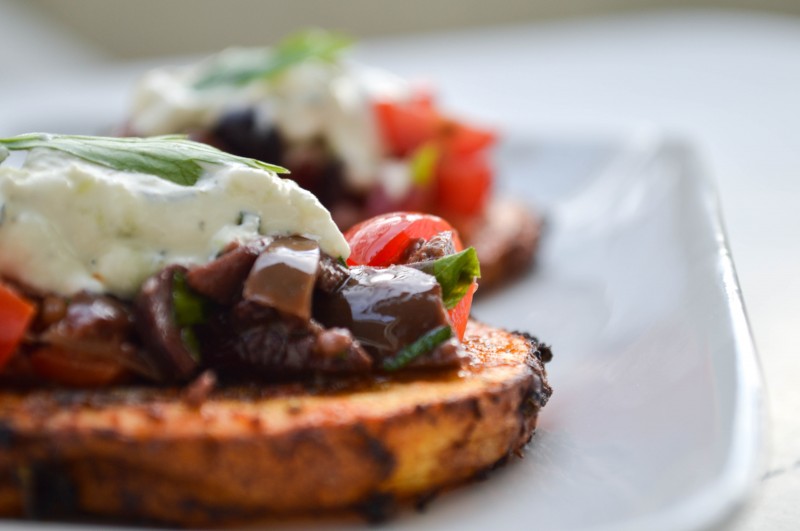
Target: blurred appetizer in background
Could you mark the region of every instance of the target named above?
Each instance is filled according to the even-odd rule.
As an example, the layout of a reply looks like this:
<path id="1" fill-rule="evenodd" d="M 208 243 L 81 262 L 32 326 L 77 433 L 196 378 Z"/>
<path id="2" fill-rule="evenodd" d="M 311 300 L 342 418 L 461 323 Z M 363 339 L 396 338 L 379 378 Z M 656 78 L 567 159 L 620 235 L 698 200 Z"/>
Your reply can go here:
<path id="1" fill-rule="evenodd" d="M 318 514 L 324 511 L 356 511 L 373 520 L 388 516 L 395 506 L 423 499 L 482 474 L 523 449 L 551 392 L 542 363 L 550 360 L 550 349 L 527 334 L 511 333 L 468 320 L 480 267 L 474 248 L 464 248 L 457 232 L 444 219 L 428 214 L 389 214 L 361 222 L 343 236 L 319 200 L 290 180 L 278 178 L 282 168 L 179 137 L 119 138 L 29 134 L 0 140 L 0 163 L 12 151 L 29 152 L 22 167 L 0 167 L 0 517 L 66 518 L 100 514 L 118 519 L 191 525 L 218 525 L 276 515 Z"/>
<path id="2" fill-rule="evenodd" d="M 291 171 L 290 178 L 317 196 L 343 231 L 371 216 L 394 211 L 416 211 L 436 214 L 450 221 L 460 232 L 466 243 L 476 248 L 483 268 L 482 285 L 488 288 L 525 271 L 531 265 L 540 235 L 541 221 L 530 208 L 512 199 L 493 196 L 494 174 L 491 163 L 491 149 L 496 140 L 495 132 L 458 119 L 440 109 L 429 86 L 413 83 L 385 71 L 354 62 L 344 54 L 352 42 L 339 34 L 315 30 L 291 36 L 273 48 L 240 49 L 232 48 L 189 66 L 159 68 L 146 73 L 135 88 L 132 107 L 123 135 L 146 136 L 181 133 L 231 153 L 283 165 Z"/>

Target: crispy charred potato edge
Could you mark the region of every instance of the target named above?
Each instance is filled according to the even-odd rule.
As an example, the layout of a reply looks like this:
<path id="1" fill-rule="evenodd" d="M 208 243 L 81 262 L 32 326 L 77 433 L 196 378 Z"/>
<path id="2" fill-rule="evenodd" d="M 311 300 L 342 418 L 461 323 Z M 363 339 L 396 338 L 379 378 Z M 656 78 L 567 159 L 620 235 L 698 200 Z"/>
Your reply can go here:
<path id="1" fill-rule="evenodd" d="M 550 395 L 541 358 L 550 352 L 532 337 L 509 333 L 471 321 L 465 342 L 473 362 L 461 371 L 417 380 L 390 380 L 348 393 L 308 394 L 232 398 L 214 393 L 199 406 L 181 402 L 175 390 L 121 390 L 111 399 L 101 393 L 35 392 L 24 394 L 0 393 L 0 516 L 72 520 L 86 514 L 121 520 L 189 526 L 216 526 L 270 517 L 309 516 L 353 510 L 374 521 L 386 517 L 399 505 L 423 502 L 438 492 L 480 476 L 520 451 L 533 434 L 539 411 Z"/>

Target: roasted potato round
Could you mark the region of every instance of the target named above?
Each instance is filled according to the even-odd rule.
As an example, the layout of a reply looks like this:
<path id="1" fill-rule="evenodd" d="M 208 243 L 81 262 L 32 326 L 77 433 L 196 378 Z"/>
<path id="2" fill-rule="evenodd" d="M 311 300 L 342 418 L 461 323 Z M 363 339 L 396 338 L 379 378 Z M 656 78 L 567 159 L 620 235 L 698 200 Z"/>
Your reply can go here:
<path id="1" fill-rule="evenodd" d="M 125 388 L 102 391 L 37 391 L 0 393 L 0 514 L 7 517 L 70 518 L 87 514 L 111 517 L 118 520 L 153 521 L 182 525 L 219 525 L 273 516 L 320 514 L 332 511 L 358 511 L 371 518 L 380 518 L 399 503 L 412 501 L 469 480 L 519 451 L 532 435 L 539 410 L 551 395 L 542 364 L 550 352 L 531 338 L 471 322 L 464 341 L 472 362 L 459 371 L 382 378 L 368 382 L 218 388 L 200 402 L 189 400 L 183 389 Z"/>

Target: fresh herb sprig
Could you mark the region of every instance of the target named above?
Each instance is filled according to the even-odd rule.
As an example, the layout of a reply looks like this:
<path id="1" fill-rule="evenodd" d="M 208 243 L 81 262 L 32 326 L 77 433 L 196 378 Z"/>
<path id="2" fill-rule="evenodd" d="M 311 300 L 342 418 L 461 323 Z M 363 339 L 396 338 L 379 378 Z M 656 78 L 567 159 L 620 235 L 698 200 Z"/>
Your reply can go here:
<path id="1" fill-rule="evenodd" d="M 415 341 L 400 350 L 395 356 L 385 359 L 382 364 L 383 369 L 389 371 L 397 370 L 404 367 L 410 363 L 415 359 L 431 351 L 452 337 L 453 333 L 450 326 L 443 325 L 432 330 L 424 334 Z"/>
<path id="2" fill-rule="evenodd" d="M 286 38 L 272 49 L 264 49 L 253 53 L 235 62 L 222 59 L 212 64 L 193 84 L 193 89 L 202 90 L 223 86 L 241 87 L 257 80 L 274 78 L 296 64 L 312 59 L 328 62 L 334 62 L 342 51 L 352 44 L 352 40 L 344 35 L 319 29 L 315 29 L 297 33 Z"/>
<path id="3" fill-rule="evenodd" d="M 436 278 L 442 289 L 442 296 L 446 309 L 452 309 L 467 294 L 473 281 L 481 276 L 479 262 L 476 251 L 472 246 L 460 252 L 431 261 L 408 264 L 410 266 L 430 274 Z"/>
<path id="4" fill-rule="evenodd" d="M 0 138 L 0 163 L 8 156 L 8 151 L 29 150 L 40 148 L 63 152 L 80 159 L 115 170 L 151 174 L 180 185 L 193 186 L 205 171 L 203 164 L 212 165 L 240 164 L 253 168 L 279 173 L 288 173 L 287 169 L 254 159 L 232 155 L 202 143 L 192 141 L 181 135 L 172 135 L 144 138 L 125 138 L 31 133 L 8 138 Z"/>

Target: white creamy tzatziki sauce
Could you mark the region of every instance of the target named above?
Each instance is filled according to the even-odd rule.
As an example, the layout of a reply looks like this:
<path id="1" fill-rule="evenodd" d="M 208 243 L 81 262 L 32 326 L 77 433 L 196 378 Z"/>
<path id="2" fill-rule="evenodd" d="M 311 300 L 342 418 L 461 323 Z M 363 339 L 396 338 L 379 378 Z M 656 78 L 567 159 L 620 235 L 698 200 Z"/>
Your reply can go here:
<path id="1" fill-rule="evenodd" d="M 246 241 L 260 235 L 300 235 L 318 241 L 322 250 L 335 257 L 349 256 L 349 247 L 327 211 L 312 194 L 271 172 L 237 164 L 209 167 L 194 186 L 182 186 L 153 175 L 116 171 L 47 149 L 38 149 L 30 152 L 22 168 L 0 167 L 0 274 L 40 290 L 68 296 L 82 290 L 110 293 L 124 298 L 135 294 L 143 280 L 169 264 L 197 265 L 209 262 L 229 243 Z"/>
<path id="2" fill-rule="evenodd" d="M 193 86 L 214 64 L 246 61 L 249 56 L 266 53 L 264 49 L 231 48 L 194 65 L 153 69 L 140 79 L 134 91 L 129 127 L 133 134 L 144 136 L 178 133 L 211 127 L 228 111 L 250 107 L 254 107 L 264 126 L 275 125 L 288 143 L 301 144 L 321 136 L 344 165 L 345 176 L 350 186 L 357 189 L 367 189 L 380 179 L 386 162 L 372 109 L 375 99 L 402 100 L 412 98 L 413 90 L 407 81 L 388 72 L 347 61 L 328 62 L 308 60 L 292 66 L 275 78 L 253 82 L 244 87 L 223 86 L 198 89 Z"/>

